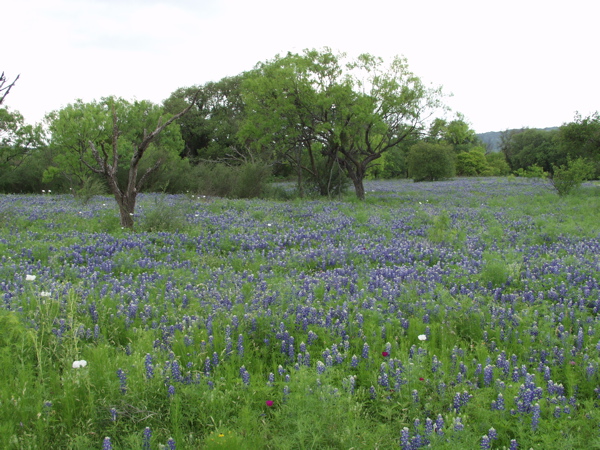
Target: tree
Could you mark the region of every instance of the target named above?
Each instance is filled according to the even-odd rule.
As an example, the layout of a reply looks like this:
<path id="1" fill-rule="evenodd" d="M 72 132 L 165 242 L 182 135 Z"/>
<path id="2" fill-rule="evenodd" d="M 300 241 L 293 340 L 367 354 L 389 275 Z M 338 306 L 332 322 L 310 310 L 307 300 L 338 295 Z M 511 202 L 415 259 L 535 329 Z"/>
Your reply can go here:
<path id="1" fill-rule="evenodd" d="M 18 76 L 11 82 L 13 83 L 8 83 L 8 81 L 3 71 L 0 77 L 0 105 L 2 105 L 6 97 L 9 93 L 12 88 L 15 84 L 18 79 L 19 79 L 20 75 L 16 75 Z"/>
<path id="2" fill-rule="evenodd" d="M 119 98 L 109 97 L 98 102 L 86 103 L 79 101 L 49 115 L 49 128 L 52 134 L 52 146 L 59 151 L 62 158 L 57 158 L 56 172 L 61 171 L 68 176 L 85 177 L 86 169 L 101 176 L 105 180 L 119 207 L 122 227 L 132 228 L 137 194 L 150 174 L 158 169 L 169 155 L 178 155 L 182 148 L 183 144 L 179 128 L 174 122 L 190 110 L 193 103 L 164 121 L 162 108 L 147 101 L 136 101 L 131 103 Z M 140 161 L 149 152 L 154 154 L 155 163 L 139 177 L 138 173 Z M 120 180 L 119 171 L 126 171 L 126 179 Z M 129 157 L 129 164 L 122 165 L 122 160 Z"/>
<path id="3" fill-rule="evenodd" d="M 415 182 L 424 181 L 434 181 L 446 179 L 453 177 L 455 172 L 455 166 L 452 146 L 447 143 L 430 143 L 422 141 L 412 146 L 408 156 L 408 166 L 409 176 L 413 178 Z"/>
<path id="4" fill-rule="evenodd" d="M 594 163 L 594 176 L 600 176 L 600 113 L 597 112 L 587 117 L 583 117 L 577 113 L 572 123 L 564 124 L 558 129 L 556 140 L 559 148 L 564 157 L 579 158 L 585 158 Z M 565 164 L 564 158 L 561 163 Z"/>
<path id="5" fill-rule="evenodd" d="M 492 170 L 488 163 L 485 154 L 485 150 L 481 147 L 473 147 L 470 151 L 466 152 L 463 151 L 456 155 L 456 173 L 460 176 L 486 176 L 491 174 Z"/>
<path id="6" fill-rule="evenodd" d="M 239 154 L 239 147 L 236 135 L 245 112 L 245 106 L 241 95 L 240 86 L 245 75 L 241 74 L 233 77 L 228 77 L 216 82 L 211 82 L 199 87 L 195 86 L 177 89 L 164 103 L 164 108 L 167 113 L 175 114 L 191 104 L 193 104 L 189 112 L 177 120 L 185 143 L 185 149 L 182 155 L 193 161 L 208 160 L 215 161 L 234 158 Z M 196 100 L 191 102 L 195 96 Z"/>
<path id="7" fill-rule="evenodd" d="M 303 172 L 319 177 L 322 192 L 329 192 L 327 182 L 333 170 L 339 165 L 353 183 L 357 197 L 362 200 L 365 196 L 363 182 L 368 170 L 385 152 L 395 148 L 405 139 L 421 132 L 425 120 L 432 109 L 439 106 L 440 89 L 427 89 L 420 80 L 410 72 L 405 59 L 397 57 L 386 67 L 382 59 L 366 54 L 360 55 L 356 60 L 345 63 L 345 54 L 333 54 L 329 48 L 322 51 L 306 50 L 301 55 L 289 53 L 284 57 L 276 56 L 274 60 L 259 64 L 242 86 L 248 110 L 247 118 L 240 131 L 240 137 L 256 146 L 269 148 L 298 168 L 299 180 Z M 320 168 L 317 163 L 320 158 L 325 162 Z"/>
<path id="8" fill-rule="evenodd" d="M 18 111 L 11 111 L 5 107 L 0 107 L 0 168 L 15 167 L 19 166 L 32 149 L 38 148 L 42 144 L 43 134 L 41 126 L 34 126 L 25 124 L 23 116 Z"/>
<path id="9" fill-rule="evenodd" d="M 531 166 L 539 166 L 546 172 L 551 172 L 554 165 L 564 164 L 566 161 L 566 154 L 560 151 L 556 142 L 557 130 L 528 129 L 512 130 L 504 132 L 501 136 L 501 151 L 505 156 L 506 160 L 512 171 L 516 171 L 520 169 L 525 169 Z"/>

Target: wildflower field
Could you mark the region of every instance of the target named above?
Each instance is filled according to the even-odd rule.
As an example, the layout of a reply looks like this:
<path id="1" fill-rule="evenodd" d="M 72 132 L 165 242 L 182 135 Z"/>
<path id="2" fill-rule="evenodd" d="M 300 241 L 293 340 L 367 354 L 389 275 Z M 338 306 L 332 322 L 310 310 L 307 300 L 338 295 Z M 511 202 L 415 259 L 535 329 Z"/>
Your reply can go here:
<path id="1" fill-rule="evenodd" d="M 482 178 L 433 183 L 367 182 L 367 199 L 363 204 L 353 199 L 288 201 L 210 199 L 192 196 L 140 195 L 134 232 L 120 229 L 116 203 L 109 197 L 95 197 L 85 204 L 69 195 L 0 196 L 0 447 L 26 449 L 214 449 L 345 449 L 432 448 L 581 449 L 600 448 L 600 188 L 588 183 L 575 195 L 559 198 L 542 180 Z"/>

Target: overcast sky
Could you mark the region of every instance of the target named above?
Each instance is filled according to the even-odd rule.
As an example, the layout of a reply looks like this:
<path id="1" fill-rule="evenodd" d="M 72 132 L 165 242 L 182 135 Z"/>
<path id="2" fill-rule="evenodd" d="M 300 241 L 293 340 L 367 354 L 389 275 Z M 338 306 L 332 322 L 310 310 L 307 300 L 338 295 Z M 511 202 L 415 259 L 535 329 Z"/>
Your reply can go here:
<path id="1" fill-rule="evenodd" d="M 499 131 L 511 128 L 558 126 L 573 119 L 576 110 L 585 116 L 600 109 L 600 71 L 598 21 L 600 10 L 599 0 L 369 0 L 365 1 L 343 0 L 169 0 L 21 0 L 6 2 L 1 8 L 3 44 L 0 54 L 0 68 L 10 80 L 20 73 L 20 78 L 4 104 L 22 113 L 29 124 L 40 121 L 47 112 L 61 108 L 79 98 L 89 101 L 110 95 L 163 102 L 175 89 L 221 79 L 250 69 L 257 63 L 287 52 L 327 46 L 352 56 L 367 52 L 388 60 L 397 54 L 407 57 L 410 69 L 425 81 L 454 95 L 446 101 L 454 111 L 463 113 L 476 132 Z"/>

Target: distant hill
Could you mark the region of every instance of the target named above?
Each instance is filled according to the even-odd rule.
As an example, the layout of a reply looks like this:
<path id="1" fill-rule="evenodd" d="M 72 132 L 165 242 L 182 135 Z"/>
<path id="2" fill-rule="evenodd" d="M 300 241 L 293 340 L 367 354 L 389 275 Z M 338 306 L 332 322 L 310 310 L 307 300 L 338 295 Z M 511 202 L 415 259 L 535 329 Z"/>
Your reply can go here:
<path id="1" fill-rule="evenodd" d="M 482 142 L 486 144 L 488 151 L 493 152 L 500 152 L 501 136 L 503 132 L 510 131 L 519 131 L 522 129 L 512 129 L 514 130 L 496 131 L 481 133 L 477 134 L 477 136 Z M 548 127 L 540 130 L 549 131 L 558 129 L 558 127 Z"/>

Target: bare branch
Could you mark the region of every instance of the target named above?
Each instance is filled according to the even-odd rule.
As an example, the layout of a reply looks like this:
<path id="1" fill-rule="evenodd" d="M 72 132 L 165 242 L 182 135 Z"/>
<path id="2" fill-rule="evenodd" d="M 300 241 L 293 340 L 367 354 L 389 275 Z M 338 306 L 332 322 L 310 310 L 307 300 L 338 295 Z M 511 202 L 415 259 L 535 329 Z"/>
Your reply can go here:
<path id="1" fill-rule="evenodd" d="M 146 172 L 142 175 L 138 181 L 136 186 L 136 190 L 140 190 L 148 176 L 158 170 L 158 168 L 162 165 L 163 161 L 160 157 L 155 163 L 153 166 L 146 170 Z"/>
<path id="2" fill-rule="evenodd" d="M 14 79 L 12 83 L 11 83 L 6 86 L 4 86 L 7 82 L 6 76 L 5 75 L 3 71 L 0 77 L 0 104 L 1 106 L 3 102 L 6 97 L 9 93 L 12 88 L 15 84 L 18 79 L 19 79 L 20 75 L 19 75 Z"/>

